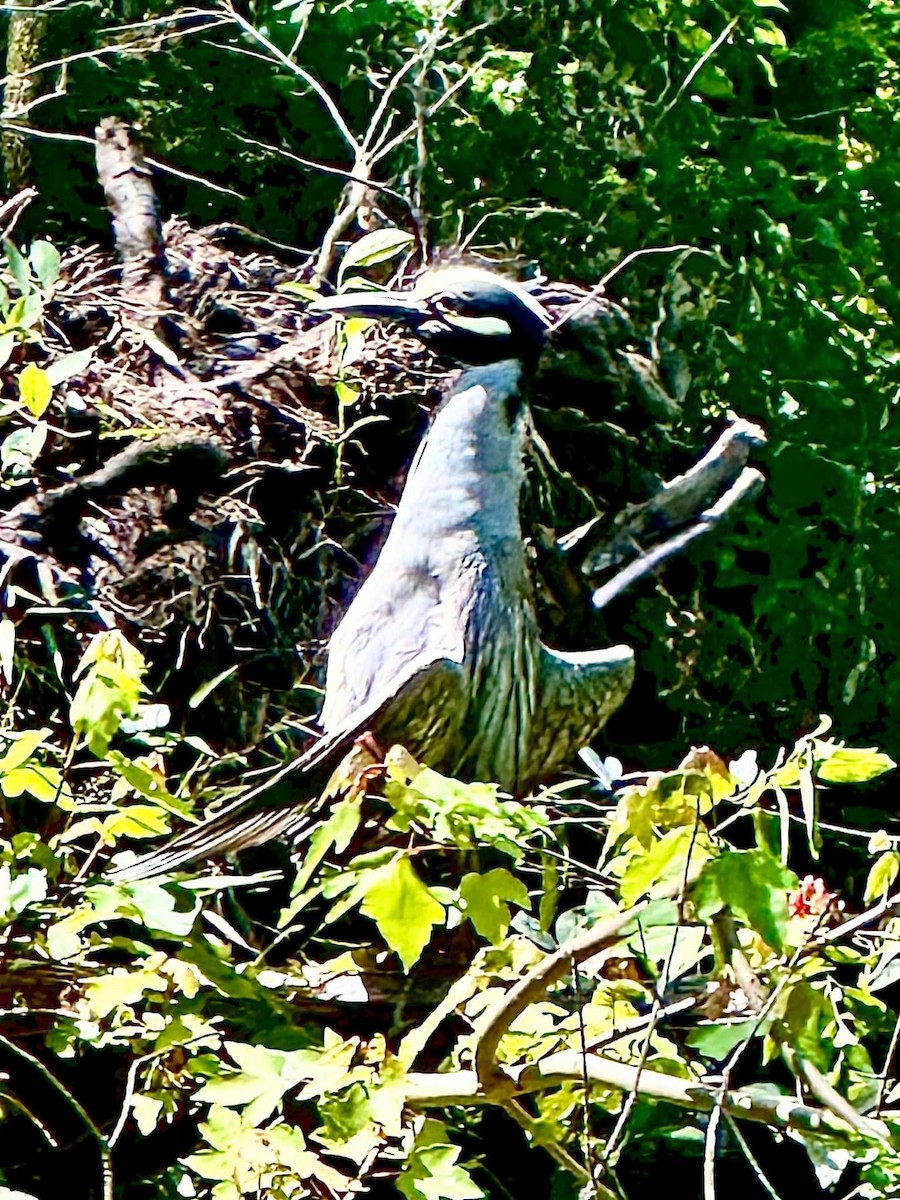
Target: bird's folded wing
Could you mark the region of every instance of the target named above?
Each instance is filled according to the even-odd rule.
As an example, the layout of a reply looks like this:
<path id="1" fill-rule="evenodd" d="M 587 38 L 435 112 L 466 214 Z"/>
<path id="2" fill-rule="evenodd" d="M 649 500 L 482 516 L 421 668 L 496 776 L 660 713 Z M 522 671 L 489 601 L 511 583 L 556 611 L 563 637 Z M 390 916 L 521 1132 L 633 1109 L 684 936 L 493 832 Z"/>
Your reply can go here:
<path id="1" fill-rule="evenodd" d="M 394 741 L 404 741 L 406 731 L 429 724 L 425 739 L 431 747 L 450 743 L 457 736 L 464 711 L 466 691 L 462 665 L 444 658 L 429 661 L 422 658 L 412 663 L 405 678 L 394 681 L 340 727 L 327 733 L 304 753 L 217 814 L 169 840 L 164 846 L 109 874 L 113 882 L 126 882 L 166 873 L 204 857 L 232 853 L 283 836 L 297 836 L 318 812 L 319 794 L 356 739 L 375 729 L 385 748 Z M 409 749 L 415 754 L 422 738 L 417 735 Z"/>
<path id="2" fill-rule="evenodd" d="M 595 651 L 564 653 L 541 645 L 537 703 L 544 720 L 536 722 L 528 753 L 530 762 L 527 774 L 534 778 L 545 777 L 574 759 L 576 753 L 590 742 L 625 699 L 634 678 L 634 654 L 630 647 L 622 645 Z"/>

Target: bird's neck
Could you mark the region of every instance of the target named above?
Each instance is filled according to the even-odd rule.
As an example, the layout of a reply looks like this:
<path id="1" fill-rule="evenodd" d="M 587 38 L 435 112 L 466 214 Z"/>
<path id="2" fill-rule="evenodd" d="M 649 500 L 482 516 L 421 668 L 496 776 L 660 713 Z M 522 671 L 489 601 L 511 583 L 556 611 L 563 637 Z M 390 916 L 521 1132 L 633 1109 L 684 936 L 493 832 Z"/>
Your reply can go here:
<path id="1" fill-rule="evenodd" d="M 522 394 L 522 366 L 518 360 L 506 360 L 466 371 L 438 414 L 410 472 L 389 540 L 402 542 L 407 525 L 414 527 L 418 538 L 427 529 L 435 540 L 456 532 L 474 534 L 482 546 L 513 538 L 520 542 L 519 499 L 524 474 L 523 459 L 525 428 Z"/>

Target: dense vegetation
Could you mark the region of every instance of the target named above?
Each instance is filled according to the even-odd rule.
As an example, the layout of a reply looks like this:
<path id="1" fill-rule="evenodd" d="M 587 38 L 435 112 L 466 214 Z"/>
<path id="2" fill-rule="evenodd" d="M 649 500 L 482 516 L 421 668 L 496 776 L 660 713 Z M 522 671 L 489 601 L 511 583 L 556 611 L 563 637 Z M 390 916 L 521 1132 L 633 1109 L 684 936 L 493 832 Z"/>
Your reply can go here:
<path id="1" fill-rule="evenodd" d="M 99 466 L 124 442 L 203 430 L 203 417 L 133 408 L 159 379 L 200 378 L 200 334 L 175 338 L 116 299 L 108 218 L 94 163 L 94 127 L 113 114 L 139 129 L 164 212 L 243 240 L 242 256 L 214 263 L 231 290 L 216 309 L 217 331 L 272 339 L 271 312 L 302 324 L 309 292 L 366 274 L 380 282 L 456 245 L 517 272 L 604 289 L 627 313 L 628 362 L 651 365 L 661 402 L 640 412 L 620 380 L 546 368 L 535 417 L 551 461 L 532 501 L 536 548 L 596 515 L 602 524 L 698 458 L 734 412 L 765 427 L 763 497 L 598 615 L 544 593 L 545 619 L 569 644 L 628 641 L 639 655 L 635 692 L 609 727 L 594 779 L 523 803 L 445 780 L 396 757 L 380 800 L 350 791 L 324 812 L 298 877 L 278 849 L 181 884 L 104 882 L 108 857 L 245 786 L 246 771 L 293 755 L 321 663 L 315 647 L 376 539 L 370 497 L 390 500 L 421 429 L 417 400 L 434 390 L 435 370 L 361 328 L 331 347 L 328 369 L 303 360 L 309 430 L 253 426 L 268 493 L 247 459 L 216 525 L 196 516 L 231 568 L 172 594 L 161 620 L 122 586 L 113 619 L 85 593 L 86 564 L 56 536 L 54 575 L 20 573 L 48 544 L 3 541 L 0 910 L 1 1190 L 50 1197 L 76 1172 L 84 1196 L 346 1196 L 357 1188 L 414 1197 L 636 1195 L 677 1169 L 694 1191 L 797 1186 L 879 1198 L 900 1189 L 893 996 L 896 922 L 885 905 L 900 865 L 892 818 L 900 691 L 897 530 L 897 28 L 890 0 L 716 2 L 316 0 L 188 5 L 53 1 L 4 8 L 8 45 L 8 74 L 1 133 L 8 195 L 32 184 L 39 193 L 6 229 L 0 338 L 0 482 L 10 511 Z M 168 235 L 175 309 L 213 251 L 181 229 Z M 96 544 L 137 517 L 134 498 L 92 511 Z M 236 296 L 242 270 L 255 307 Z"/>

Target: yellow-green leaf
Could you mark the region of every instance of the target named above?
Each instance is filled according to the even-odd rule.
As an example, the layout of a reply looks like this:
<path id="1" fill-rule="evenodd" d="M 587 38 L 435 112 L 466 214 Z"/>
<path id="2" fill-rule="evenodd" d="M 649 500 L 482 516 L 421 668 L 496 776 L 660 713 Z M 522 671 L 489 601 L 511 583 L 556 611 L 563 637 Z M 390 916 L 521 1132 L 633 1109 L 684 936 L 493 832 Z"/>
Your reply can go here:
<path id="1" fill-rule="evenodd" d="M 341 262 L 337 279 L 339 290 L 350 273 L 393 259 L 413 245 L 414 239 L 411 234 L 396 228 L 387 228 L 370 232 L 349 247 Z"/>
<path id="2" fill-rule="evenodd" d="M 479 934 L 495 945 L 499 944 L 506 935 L 511 918 L 510 908 L 507 901 L 527 909 L 529 905 L 528 891 L 523 883 L 502 867 L 482 873 L 469 873 L 460 882 L 460 899 L 463 904 L 465 913 Z"/>
<path id="3" fill-rule="evenodd" d="M 832 747 L 829 743 L 817 742 L 814 746 L 817 760 L 816 775 L 820 780 L 832 783 L 859 783 L 871 780 L 894 768 L 896 764 L 890 757 L 874 748 L 853 748 L 838 746 Z"/>
<path id="4" fill-rule="evenodd" d="M 430 939 L 433 926 L 444 923 L 446 911 L 416 874 L 406 853 L 398 853 L 388 864 L 371 873 L 360 910 L 376 923 L 387 945 L 399 955 L 406 969 L 411 969 Z"/>
<path id="5" fill-rule="evenodd" d="M 35 417 L 40 417 L 49 405 L 52 397 L 52 384 L 50 378 L 45 370 L 33 363 L 29 363 L 23 368 L 18 377 L 19 398 L 26 409 Z"/>
<path id="6" fill-rule="evenodd" d="M 864 904 L 870 904 L 886 896 L 900 871 L 900 855 L 895 851 L 889 851 L 879 856 L 869 872 L 866 884 L 864 899 Z"/>
<path id="7" fill-rule="evenodd" d="M 57 281 L 59 277 L 61 260 L 59 252 L 48 240 L 38 240 L 33 243 L 30 250 L 29 260 L 34 273 L 44 290 L 51 288 Z"/>
<path id="8" fill-rule="evenodd" d="M 711 854 L 700 831 L 690 826 L 683 826 L 669 831 L 645 853 L 641 852 L 632 859 L 622 876 L 621 891 L 623 901 L 628 907 L 645 895 L 658 897 L 676 894 L 681 885 L 695 878 Z"/>

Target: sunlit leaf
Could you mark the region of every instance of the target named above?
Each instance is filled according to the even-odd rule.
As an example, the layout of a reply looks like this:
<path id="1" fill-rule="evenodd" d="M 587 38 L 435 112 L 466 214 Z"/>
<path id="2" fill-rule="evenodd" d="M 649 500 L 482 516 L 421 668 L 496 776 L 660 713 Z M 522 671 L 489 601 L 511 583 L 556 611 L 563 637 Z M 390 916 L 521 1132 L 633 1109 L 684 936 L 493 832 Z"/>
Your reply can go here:
<path id="1" fill-rule="evenodd" d="M 522 882 L 502 867 L 483 873 L 469 873 L 460 881 L 460 896 L 466 915 L 480 934 L 493 944 L 499 944 L 506 935 L 511 917 L 508 901 L 524 909 L 529 907 L 528 891 Z"/>
<path id="2" fill-rule="evenodd" d="M 52 384 L 47 371 L 33 363 L 28 363 L 19 374 L 18 379 L 19 398 L 24 406 L 34 417 L 40 417 L 48 407 L 52 398 Z"/>
<path id="3" fill-rule="evenodd" d="M 728 910 L 754 930 L 774 949 L 783 949 L 788 917 L 787 893 L 798 886 L 798 877 L 765 851 L 730 851 L 707 863 L 691 892 L 699 918 L 706 920 L 718 912 Z"/>
<path id="4" fill-rule="evenodd" d="M 386 228 L 369 232 L 348 248 L 341 261 L 338 273 L 338 288 L 340 289 L 351 273 L 395 258 L 414 244 L 414 236 L 396 228 Z"/>
<path id="5" fill-rule="evenodd" d="M 29 256 L 29 261 L 40 284 L 46 290 L 50 288 L 58 281 L 59 277 L 61 260 L 59 252 L 49 241 L 39 240 L 31 244 Z"/>
<path id="6" fill-rule="evenodd" d="M 859 783 L 868 781 L 895 768 L 896 764 L 889 756 L 873 748 L 863 748 L 857 749 L 817 742 L 815 748 L 817 760 L 815 770 L 817 777 L 824 782 L 837 783 Z"/>
<path id="7" fill-rule="evenodd" d="M 621 882 L 622 900 L 627 905 L 632 905 L 643 896 L 660 897 L 675 893 L 697 875 L 711 854 L 698 830 L 687 825 L 666 832 L 647 852 L 634 856 L 624 871 Z"/>
<path id="8" fill-rule="evenodd" d="M 880 855 L 869 871 L 864 894 L 864 904 L 870 904 L 887 896 L 900 871 L 900 853 L 892 850 Z"/>
<path id="9" fill-rule="evenodd" d="M 59 357 L 45 367 L 47 377 L 54 386 L 81 375 L 88 369 L 94 356 L 94 349 L 89 347 L 82 350 L 70 352 Z"/>
<path id="10" fill-rule="evenodd" d="M 394 856 L 388 864 L 374 872 L 367 883 L 360 911 L 375 921 L 387 945 L 397 953 L 408 970 L 415 964 L 430 939 L 433 928 L 445 921 L 445 911 L 415 872 L 407 855 L 401 853 Z"/>

